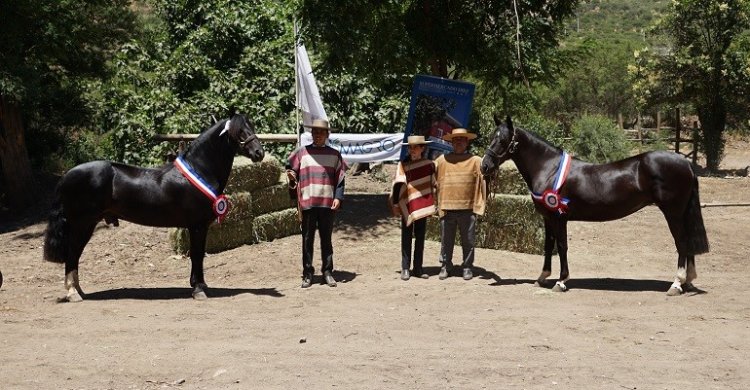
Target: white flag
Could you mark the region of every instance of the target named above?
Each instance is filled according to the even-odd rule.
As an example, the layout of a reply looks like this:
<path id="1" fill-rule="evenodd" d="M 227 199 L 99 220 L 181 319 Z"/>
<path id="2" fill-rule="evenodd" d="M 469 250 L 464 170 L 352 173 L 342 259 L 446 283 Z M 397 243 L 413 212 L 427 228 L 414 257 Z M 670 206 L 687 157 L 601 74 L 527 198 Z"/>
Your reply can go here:
<path id="1" fill-rule="evenodd" d="M 296 48 L 297 66 L 296 73 L 298 89 L 297 98 L 297 106 L 301 109 L 303 118 L 303 124 L 311 124 L 313 119 L 321 119 L 328 120 L 325 110 L 323 106 L 315 80 L 306 50 L 303 44 Z"/>

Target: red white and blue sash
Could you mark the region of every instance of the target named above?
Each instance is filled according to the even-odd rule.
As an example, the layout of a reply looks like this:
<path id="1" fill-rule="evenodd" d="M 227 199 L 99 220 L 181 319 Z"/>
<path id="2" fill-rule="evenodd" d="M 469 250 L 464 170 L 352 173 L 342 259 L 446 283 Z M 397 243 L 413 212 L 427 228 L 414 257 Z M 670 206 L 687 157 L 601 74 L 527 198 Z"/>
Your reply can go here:
<path id="1" fill-rule="evenodd" d="M 228 200 L 225 195 L 221 194 L 217 195 L 216 193 L 181 157 L 177 157 L 173 163 L 187 180 L 213 202 L 213 209 L 214 213 L 217 218 L 217 222 L 221 223 L 228 213 L 230 206 Z"/>
<path id="2" fill-rule="evenodd" d="M 551 211 L 556 212 L 561 215 L 566 212 L 569 199 L 559 196 L 559 191 L 565 182 L 566 179 L 569 172 L 572 159 L 567 152 L 563 151 L 561 157 L 560 162 L 554 181 L 552 188 L 546 190 L 541 194 L 533 192 L 531 193 L 533 200 L 541 204 Z"/>

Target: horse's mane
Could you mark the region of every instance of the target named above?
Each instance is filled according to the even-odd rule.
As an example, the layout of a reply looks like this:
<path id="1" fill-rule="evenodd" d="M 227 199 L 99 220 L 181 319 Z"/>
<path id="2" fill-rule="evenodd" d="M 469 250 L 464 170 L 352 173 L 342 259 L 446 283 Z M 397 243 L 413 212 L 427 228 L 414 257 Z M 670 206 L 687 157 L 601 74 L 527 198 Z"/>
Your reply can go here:
<path id="1" fill-rule="evenodd" d="M 202 144 L 208 140 L 213 133 L 219 128 L 225 125 L 226 121 L 231 120 L 232 119 L 221 120 L 207 128 L 202 129 L 199 135 L 196 139 L 189 143 L 187 147 L 183 153 L 183 155 L 187 155 L 190 151 L 192 149 Z"/>
<path id="2" fill-rule="evenodd" d="M 562 148 L 551 143 L 547 140 L 535 132 L 521 127 L 516 127 L 516 130 L 520 130 L 523 131 L 528 134 L 533 138 L 545 144 L 550 147 L 559 151 L 562 152 L 563 150 Z"/>

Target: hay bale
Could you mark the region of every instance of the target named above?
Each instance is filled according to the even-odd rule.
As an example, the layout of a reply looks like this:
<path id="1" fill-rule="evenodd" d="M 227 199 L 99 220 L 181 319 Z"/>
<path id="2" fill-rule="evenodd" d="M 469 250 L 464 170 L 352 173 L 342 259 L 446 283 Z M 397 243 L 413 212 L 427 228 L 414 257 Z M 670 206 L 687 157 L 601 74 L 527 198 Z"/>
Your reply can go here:
<path id="1" fill-rule="evenodd" d="M 495 249 L 534 254 L 542 254 L 544 241 L 544 226 L 542 218 L 534 209 L 533 202 L 529 196 L 497 194 L 489 198 L 485 215 L 478 219 L 475 247 Z M 438 216 L 433 216 L 428 220 L 427 229 L 427 239 L 440 242 L 440 224 Z M 456 239 L 456 245 L 460 245 L 460 237 L 457 232 Z"/>
<path id="2" fill-rule="evenodd" d="M 250 207 L 251 211 L 254 216 L 257 216 L 289 208 L 295 206 L 296 202 L 295 200 L 290 199 L 287 182 L 283 182 L 264 188 L 254 191 L 250 195 L 251 200 Z"/>
<path id="3" fill-rule="evenodd" d="M 230 177 L 224 193 L 247 192 L 251 192 L 277 184 L 283 170 L 281 163 L 274 157 L 267 153 L 262 162 L 254 163 L 249 159 L 242 156 L 235 157 Z"/>
<path id="4" fill-rule="evenodd" d="M 261 215 L 255 218 L 252 228 L 252 232 L 253 236 L 257 242 L 264 241 L 271 241 L 277 238 L 298 234 L 301 232 L 300 223 L 297 216 L 297 209 L 296 207 Z"/>
<path id="5" fill-rule="evenodd" d="M 206 252 L 214 253 L 265 240 L 269 240 L 297 233 L 299 229 L 294 202 L 290 199 L 282 168 L 277 159 L 267 155 L 261 163 L 254 163 L 243 157 L 236 157 L 225 193 L 231 204 L 230 211 L 221 224 L 213 223 L 209 228 L 206 245 Z M 173 250 L 178 253 L 187 253 L 189 249 L 189 236 L 186 229 L 172 229 L 169 234 Z M 292 228 L 292 221 L 296 222 L 296 227 Z M 268 224 L 278 224 L 272 227 Z"/>
<path id="6" fill-rule="evenodd" d="M 297 208 L 286 209 L 260 215 L 254 218 L 240 219 L 230 221 L 228 217 L 220 224 L 215 223 L 210 226 L 206 243 L 206 253 L 215 253 L 263 241 L 270 241 L 279 238 L 300 233 L 300 226 L 297 216 Z M 171 229 L 170 234 L 170 240 L 172 244 L 172 248 L 176 253 L 185 254 L 189 252 L 190 244 L 189 235 L 186 229 Z"/>

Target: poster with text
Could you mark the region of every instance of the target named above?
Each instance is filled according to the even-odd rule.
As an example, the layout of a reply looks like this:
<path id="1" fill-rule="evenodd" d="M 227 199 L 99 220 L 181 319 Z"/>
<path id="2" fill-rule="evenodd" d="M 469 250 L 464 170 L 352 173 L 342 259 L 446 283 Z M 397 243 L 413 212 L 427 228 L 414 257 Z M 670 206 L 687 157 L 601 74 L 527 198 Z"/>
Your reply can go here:
<path id="1" fill-rule="evenodd" d="M 450 133 L 453 128 L 468 126 L 475 87 L 474 84 L 462 81 L 424 75 L 416 75 L 413 85 L 404 138 L 404 143 L 409 135 L 423 135 L 426 139 L 433 141 L 429 146 L 429 158 L 433 159 L 441 154 L 452 151 L 451 144 L 441 139 L 444 135 Z M 407 154 L 406 147 L 402 151 L 402 159 Z"/>

